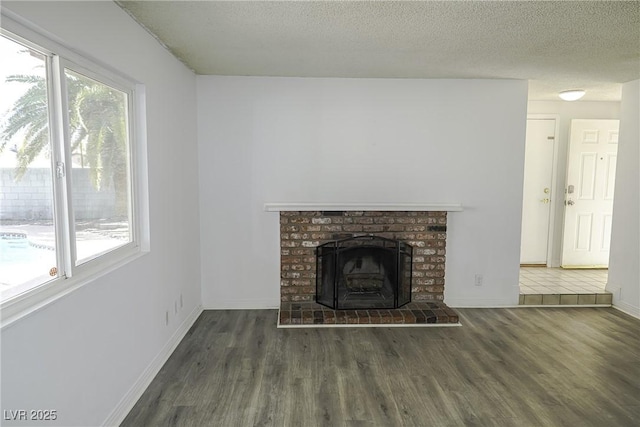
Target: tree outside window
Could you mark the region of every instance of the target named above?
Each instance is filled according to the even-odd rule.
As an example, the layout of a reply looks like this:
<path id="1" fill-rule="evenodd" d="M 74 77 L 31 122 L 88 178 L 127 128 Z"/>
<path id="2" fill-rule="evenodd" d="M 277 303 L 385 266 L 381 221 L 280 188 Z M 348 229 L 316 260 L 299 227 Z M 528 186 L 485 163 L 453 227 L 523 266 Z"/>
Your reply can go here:
<path id="1" fill-rule="evenodd" d="M 51 73 L 54 62 L 51 57 L 7 37 L 0 36 L 0 54 L 2 58 L 0 72 L 0 85 L 3 100 L 0 105 L 0 166 L 2 187 L 0 193 L 0 286 L 2 291 L 26 285 L 32 287 L 60 277 L 62 272 L 89 261 L 133 241 L 132 225 L 131 162 L 129 141 L 130 93 L 116 87 L 93 73 L 62 60 L 61 73 Z M 62 94 L 62 99 L 55 99 L 56 89 Z M 54 75 L 62 75 L 60 81 L 55 81 Z M 57 107 L 61 114 L 53 113 Z M 57 133 L 51 129 L 64 129 Z"/>

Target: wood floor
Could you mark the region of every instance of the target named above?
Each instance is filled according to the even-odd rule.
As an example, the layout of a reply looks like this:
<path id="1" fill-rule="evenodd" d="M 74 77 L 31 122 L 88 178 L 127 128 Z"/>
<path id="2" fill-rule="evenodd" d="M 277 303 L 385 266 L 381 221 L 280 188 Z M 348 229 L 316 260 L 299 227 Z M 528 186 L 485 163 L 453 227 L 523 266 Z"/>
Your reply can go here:
<path id="1" fill-rule="evenodd" d="M 462 328 L 387 328 L 275 329 L 277 310 L 237 311 L 205 311 L 125 420 L 123 426 L 451 426 L 640 426 L 640 321 L 610 308 L 519 308 L 515 309 L 458 309 Z"/>

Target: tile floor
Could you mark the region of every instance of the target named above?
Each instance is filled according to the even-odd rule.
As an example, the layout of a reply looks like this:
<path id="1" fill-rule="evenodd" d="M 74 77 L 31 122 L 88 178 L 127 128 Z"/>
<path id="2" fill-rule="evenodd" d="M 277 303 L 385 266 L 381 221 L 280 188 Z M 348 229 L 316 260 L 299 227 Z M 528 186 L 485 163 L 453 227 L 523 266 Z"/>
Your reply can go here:
<path id="1" fill-rule="evenodd" d="M 610 305 L 612 296 L 605 289 L 609 270 L 603 269 L 592 270 L 586 269 L 571 269 L 536 267 L 520 267 L 520 305 Z"/>

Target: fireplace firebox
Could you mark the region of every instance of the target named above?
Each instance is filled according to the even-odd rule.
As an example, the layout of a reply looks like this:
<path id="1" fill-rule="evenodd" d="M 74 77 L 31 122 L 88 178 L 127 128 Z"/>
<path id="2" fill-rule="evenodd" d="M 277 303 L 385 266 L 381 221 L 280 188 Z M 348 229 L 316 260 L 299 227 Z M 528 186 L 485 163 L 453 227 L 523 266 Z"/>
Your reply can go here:
<path id="1" fill-rule="evenodd" d="M 316 284 L 316 302 L 336 310 L 345 309 L 394 309 L 402 306 L 411 301 L 411 284 L 413 248 L 405 242 L 372 235 L 365 235 L 330 241 L 316 248 L 317 267 Z"/>

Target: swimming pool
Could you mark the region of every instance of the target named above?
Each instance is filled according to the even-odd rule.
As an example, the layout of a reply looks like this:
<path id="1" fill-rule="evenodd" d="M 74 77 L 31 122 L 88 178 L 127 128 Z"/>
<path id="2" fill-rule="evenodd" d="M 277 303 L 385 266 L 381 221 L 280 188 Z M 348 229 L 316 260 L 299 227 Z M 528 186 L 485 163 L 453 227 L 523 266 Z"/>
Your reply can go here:
<path id="1" fill-rule="evenodd" d="M 0 233 L 0 283 L 3 289 L 24 283 L 37 277 L 47 274 L 50 268 L 56 265 L 55 249 L 46 246 L 35 244 L 28 239 L 28 234 L 21 232 L 6 232 L 4 231 Z"/>

